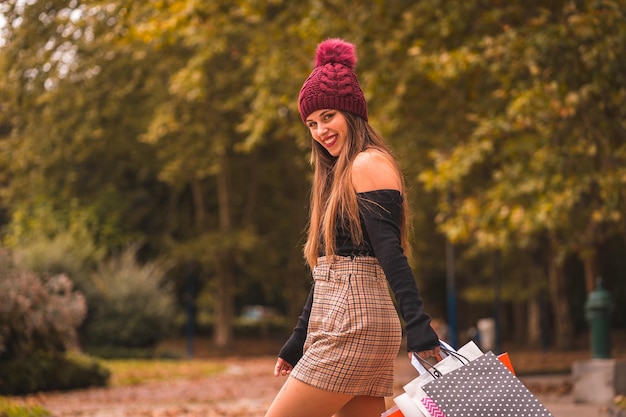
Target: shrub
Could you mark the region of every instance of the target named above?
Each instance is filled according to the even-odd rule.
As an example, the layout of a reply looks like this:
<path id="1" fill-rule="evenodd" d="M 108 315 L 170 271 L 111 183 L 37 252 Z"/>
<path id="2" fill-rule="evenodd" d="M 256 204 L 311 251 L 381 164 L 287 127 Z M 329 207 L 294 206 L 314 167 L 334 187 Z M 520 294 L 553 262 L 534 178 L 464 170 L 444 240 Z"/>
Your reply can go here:
<path id="1" fill-rule="evenodd" d="M 86 303 L 82 294 L 74 291 L 72 283 L 65 275 L 39 276 L 35 273 L 16 269 L 7 254 L 3 252 L 0 265 L 0 360 L 26 355 L 39 350 L 43 351 L 60 352 L 77 345 L 76 329 L 86 316 Z"/>
<path id="2" fill-rule="evenodd" d="M 110 378 L 110 372 L 94 359 L 75 353 L 64 353 L 37 351 L 26 355 L 21 355 L 8 360 L 0 361 L 0 394 L 7 395 L 21 395 L 41 391 L 77 389 L 92 386 L 105 386 Z"/>
<path id="3" fill-rule="evenodd" d="M 58 234 L 51 238 L 39 237 L 15 249 L 16 258 L 22 268 L 26 267 L 42 273 L 70 273 L 74 283 L 85 296 L 89 311 L 86 320 L 78 330 L 88 351 L 97 351 L 93 348 L 144 348 L 154 346 L 173 326 L 174 297 L 170 291 L 161 285 L 165 274 L 165 266 L 157 261 L 141 264 L 136 261 L 137 243 L 119 255 L 102 261 L 103 251 L 95 246 L 87 234 L 80 231 L 72 233 L 66 232 Z"/>
<path id="4" fill-rule="evenodd" d="M 172 291 L 163 285 L 166 268 L 160 262 L 138 263 L 136 259 L 136 247 L 131 247 L 120 255 L 113 257 L 100 265 L 97 272 L 92 276 L 94 293 L 89 296 L 90 304 L 90 315 L 84 330 L 85 341 L 89 348 L 113 346 L 135 348 L 144 348 L 153 346 L 171 331 L 175 316 L 174 307 L 175 303 Z"/>
<path id="5" fill-rule="evenodd" d="M 52 237 L 34 236 L 27 243 L 23 243 L 13 249 L 16 264 L 18 268 L 33 271 L 40 274 L 66 274 L 71 277 L 74 283 L 81 289 L 86 278 L 103 256 L 104 251 L 96 246 L 91 238 L 84 233 L 79 234 L 67 232 L 63 232 Z"/>

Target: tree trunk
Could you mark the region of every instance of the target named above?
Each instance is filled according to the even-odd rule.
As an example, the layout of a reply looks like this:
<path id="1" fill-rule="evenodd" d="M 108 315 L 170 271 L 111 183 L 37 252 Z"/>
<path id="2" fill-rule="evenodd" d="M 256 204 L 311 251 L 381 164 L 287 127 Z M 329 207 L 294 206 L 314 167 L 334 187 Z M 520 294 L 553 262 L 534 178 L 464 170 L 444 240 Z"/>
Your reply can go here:
<path id="1" fill-rule="evenodd" d="M 231 346 L 233 334 L 232 328 L 233 316 L 233 295 L 232 284 L 234 276 L 233 272 L 232 263 L 229 257 L 223 257 L 218 261 L 217 272 L 217 290 L 215 314 L 214 333 L 214 344 L 217 349 L 221 351 L 227 349 Z"/>
<path id="2" fill-rule="evenodd" d="M 537 347 L 541 345 L 542 338 L 541 337 L 541 305 L 539 296 L 538 294 L 529 298 L 527 305 L 527 320 L 526 324 L 527 334 L 527 344 L 532 347 Z"/>
<path id="3" fill-rule="evenodd" d="M 215 347 L 221 350 L 226 349 L 232 344 L 232 330 L 234 294 L 233 296 L 234 275 L 231 248 L 224 248 L 222 253 L 219 254 L 217 264 L 217 283 L 217 296 L 215 302 L 215 307 L 214 340 Z M 220 169 L 217 175 L 217 184 L 219 216 L 219 231 L 225 235 L 229 235 L 232 229 L 231 222 L 232 215 L 230 205 L 229 169 L 227 156 L 223 155 Z"/>
<path id="4" fill-rule="evenodd" d="M 550 297 L 555 323 L 555 347 L 561 350 L 570 349 L 573 345 L 573 327 L 571 321 L 570 309 L 567 294 L 568 294 L 566 284 L 564 267 L 562 258 L 553 254 L 549 266 L 549 277 Z"/>
<path id="5" fill-rule="evenodd" d="M 527 342 L 529 346 L 545 348 L 547 335 L 546 328 L 549 326 L 547 322 L 548 318 L 544 311 L 546 306 L 546 292 L 549 288 L 549 277 L 545 265 L 546 260 L 536 251 L 532 257 L 533 263 L 528 272 L 526 284 L 530 287 L 537 288 L 527 301 L 527 321 L 525 326 L 527 330 Z"/>
<path id="6" fill-rule="evenodd" d="M 518 345 L 524 345 L 528 344 L 528 338 L 526 326 L 528 319 L 528 310 L 529 302 L 513 302 L 513 325 L 507 328 L 503 326 L 503 329 L 506 329 L 506 337 L 512 336 L 514 341 Z"/>
<path id="7" fill-rule="evenodd" d="M 584 266 L 585 280 L 585 285 L 587 294 L 591 293 L 595 288 L 595 282 L 599 275 L 599 271 L 597 259 L 597 251 L 594 246 L 594 248 L 587 248 L 582 250 L 579 255 L 582 261 Z"/>
<path id="8" fill-rule="evenodd" d="M 191 182 L 191 189 L 193 202 L 194 206 L 194 210 L 195 224 L 197 229 L 200 233 L 204 232 L 205 224 L 205 208 L 202 185 L 199 179 L 193 179 Z"/>
<path id="9" fill-rule="evenodd" d="M 241 224 L 243 228 L 249 230 L 254 226 L 254 222 L 258 209 L 257 204 L 259 192 L 259 177 L 260 179 L 259 170 L 259 151 L 255 149 L 249 157 L 250 159 L 248 167 L 248 175 L 245 207 L 243 213 L 243 218 Z"/>

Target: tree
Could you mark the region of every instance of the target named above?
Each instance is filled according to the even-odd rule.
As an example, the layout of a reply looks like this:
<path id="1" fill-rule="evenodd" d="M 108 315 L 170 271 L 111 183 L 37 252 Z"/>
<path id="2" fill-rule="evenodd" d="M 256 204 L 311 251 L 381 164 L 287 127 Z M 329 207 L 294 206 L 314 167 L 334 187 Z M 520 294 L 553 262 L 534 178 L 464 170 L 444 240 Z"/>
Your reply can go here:
<path id="1" fill-rule="evenodd" d="M 577 253 L 586 265 L 587 289 L 592 290 L 595 276 L 595 248 L 614 232 L 623 233 L 624 191 L 623 175 L 624 131 L 622 102 L 626 88 L 624 81 L 624 15 L 619 1 L 577 5 L 568 3 L 555 10 L 538 8 L 515 26 L 504 25 L 499 34 L 486 37 L 446 62 L 440 60 L 441 55 L 424 57 L 424 66 L 431 66 L 433 74 L 449 74 L 454 83 L 462 74 L 471 76 L 478 86 L 475 95 L 487 96 L 487 100 L 476 100 L 476 107 L 470 115 L 475 126 L 460 143 L 436 154 L 436 169 L 422 176 L 428 186 L 445 194 L 452 186 L 456 199 L 450 205 L 441 197 L 441 228 L 454 240 L 469 240 L 485 250 L 531 248 L 546 241 L 550 251 L 547 267 L 557 330 L 557 347 L 570 346 L 573 331 L 565 293 L 564 261 L 568 253 Z"/>
<path id="2" fill-rule="evenodd" d="M 8 23 L 0 53 L 0 189 L 4 244 L 29 246 L 42 233 L 49 242 L 73 229 L 92 235 L 89 240 L 107 255 L 140 238 L 147 243 L 137 255 L 144 261 L 164 255 L 178 262 L 169 278 L 177 284 L 179 298 L 183 300 L 187 271 L 192 270 L 202 293 L 200 308 L 216 318 L 215 342 L 222 347 L 230 343 L 232 317 L 245 302 L 272 303 L 296 316 L 309 284 L 300 249 L 305 225 L 309 169 L 306 162 L 311 141 L 299 119 L 296 96 L 310 70 L 316 44 L 326 37 L 343 37 L 357 45 L 360 60 L 356 67 L 368 101 L 371 122 L 388 138 L 406 170 L 414 214 L 415 271 L 431 312 L 443 312 L 444 237 L 463 245 L 464 258 L 458 261 L 460 283 L 471 293 L 477 276 L 486 282 L 490 272 L 481 265 L 497 251 L 502 254 L 504 271 L 513 271 L 503 289 L 524 288 L 529 277 L 550 274 L 558 323 L 567 323 L 558 292 L 573 279 L 563 273 L 564 261 L 576 253 L 586 263 L 588 283 L 594 274 L 597 245 L 625 230 L 623 168 L 623 5 L 620 1 L 582 2 L 493 2 L 435 1 L 362 2 L 339 0 L 289 2 L 285 0 L 192 2 L 176 0 L 145 3 L 129 1 L 8 1 L 0 5 Z M 536 295 L 511 290 L 511 301 L 520 305 Z M 516 263 L 513 255 L 519 251 L 533 264 Z M 549 285 L 538 278 L 535 292 L 544 291 Z"/>

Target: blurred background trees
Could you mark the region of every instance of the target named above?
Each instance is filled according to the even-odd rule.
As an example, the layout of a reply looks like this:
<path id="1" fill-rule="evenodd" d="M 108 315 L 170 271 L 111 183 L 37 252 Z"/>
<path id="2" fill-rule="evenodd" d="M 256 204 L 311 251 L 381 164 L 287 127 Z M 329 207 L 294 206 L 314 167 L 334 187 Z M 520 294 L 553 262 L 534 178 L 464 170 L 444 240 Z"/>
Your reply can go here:
<path id="1" fill-rule="evenodd" d="M 556 1 L 375 1 L 370 4 L 341 0 L 291 2 L 284 0 L 251 1 L 9 0 L 0 5 L 3 18 L 0 54 L 0 219 L 3 246 L 13 253 L 20 268 L 41 273 L 65 273 L 85 297 L 88 311 L 78 331 L 84 345 L 152 346 L 172 329 L 182 330 L 186 306 L 222 349 L 231 345 L 236 316 L 245 304 L 271 305 L 289 317 L 287 332 L 304 302 L 310 279 L 301 254 L 308 202 L 310 140 L 298 116 L 296 98 L 301 84 L 309 73 L 316 44 L 327 37 L 342 37 L 358 45 L 358 74 L 368 100 L 371 123 L 389 139 L 406 172 L 414 215 L 415 272 L 430 312 L 446 320 L 445 239 L 458 247 L 456 262 L 460 331 L 473 326 L 478 318 L 493 315 L 493 301 L 501 298 L 504 338 L 517 343 L 568 348 L 585 329 L 583 303 L 600 274 L 616 300 L 625 301 L 626 173 L 626 3 L 622 0 Z M 612 322 L 616 330 L 626 327 L 622 302 Z"/>

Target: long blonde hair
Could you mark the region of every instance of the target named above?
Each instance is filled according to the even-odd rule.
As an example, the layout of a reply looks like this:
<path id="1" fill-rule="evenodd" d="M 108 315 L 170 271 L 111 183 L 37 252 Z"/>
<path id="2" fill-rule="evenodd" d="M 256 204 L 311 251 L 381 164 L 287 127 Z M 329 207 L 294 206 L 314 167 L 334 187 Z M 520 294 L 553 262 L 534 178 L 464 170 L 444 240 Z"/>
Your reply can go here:
<path id="1" fill-rule="evenodd" d="M 312 150 L 310 162 L 315 167 L 310 202 L 310 215 L 307 241 L 304 247 L 304 256 L 312 269 L 315 265 L 323 247 L 327 256 L 335 255 L 335 229 L 337 220 L 342 219 L 350 232 L 353 241 L 357 244 L 363 243 L 363 233 L 359 216 L 356 192 L 352 183 L 352 164 L 358 154 L 368 149 L 375 149 L 385 155 L 394 165 L 402 182 L 403 214 L 400 226 L 402 246 L 406 255 L 410 258 L 410 246 L 408 240 L 408 227 L 409 209 L 404 180 L 400 168 L 383 138 L 363 119 L 348 112 L 342 112 L 348 124 L 348 132 L 345 148 L 338 157 L 333 157 L 316 141 L 312 139 Z"/>

